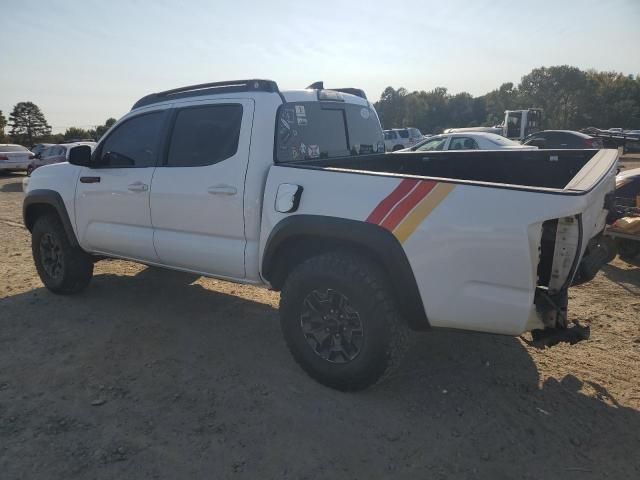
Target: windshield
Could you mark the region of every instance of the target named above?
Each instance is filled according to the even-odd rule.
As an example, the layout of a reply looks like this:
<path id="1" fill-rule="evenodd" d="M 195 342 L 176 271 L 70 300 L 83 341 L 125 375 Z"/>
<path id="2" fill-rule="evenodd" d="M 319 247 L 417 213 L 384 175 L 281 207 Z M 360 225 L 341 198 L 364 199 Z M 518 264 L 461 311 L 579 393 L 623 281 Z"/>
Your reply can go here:
<path id="1" fill-rule="evenodd" d="M 485 138 L 490 142 L 496 145 L 501 146 L 519 146 L 520 144 L 507 138 L 501 136 L 496 134 L 485 134 Z"/>
<path id="2" fill-rule="evenodd" d="M 415 147 L 414 146 L 415 151 L 438 151 L 443 150 L 445 144 L 448 137 L 434 137 Z"/>
<path id="3" fill-rule="evenodd" d="M 18 145 L 0 145 L 0 152 L 24 152 L 29 150 L 25 147 Z"/>
<path id="4" fill-rule="evenodd" d="M 329 158 L 378 153 L 384 153 L 383 133 L 376 113 L 373 108 L 355 104 L 332 102 L 296 102 L 282 105 L 279 110 L 277 119 L 276 162 L 288 162 L 318 158 Z"/>

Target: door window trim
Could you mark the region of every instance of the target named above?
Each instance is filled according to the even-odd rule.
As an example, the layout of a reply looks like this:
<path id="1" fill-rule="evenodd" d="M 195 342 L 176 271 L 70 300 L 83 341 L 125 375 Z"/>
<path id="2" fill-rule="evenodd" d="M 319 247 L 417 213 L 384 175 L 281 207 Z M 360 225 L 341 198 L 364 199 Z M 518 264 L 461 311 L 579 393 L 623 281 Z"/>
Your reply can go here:
<path id="1" fill-rule="evenodd" d="M 156 168 L 159 164 L 163 152 L 162 147 L 165 140 L 168 126 L 168 116 L 167 114 L 168 108 L 142 112 L 139 114 L 128 117 L 111 129 L 108 135 L 104 137 L 94 151 L 91 158 L 91 169 L 121 169 L 144 168 Z M 123 126 L 132 120 L 140 118 L 147 115 L 161 113 L 160 127 L 156 146 L 157 155 L 156 153 L 155 164 L 143 166 L 122 166 L 102 165 L 94 164 L 94 160 L 101 158 L 104 146 L 111 137 L 116 132 Z"/>
<path id="2" fill-rule="evenodd" d="M 160 152 L 161 156 L 157 162 L 157 168 L 192 168 L 207 167 L 221 163 L 237 155 L 240 148 L 240 141 L 242 136 L 243 124 L 245 120 L 246 111 L 245 104 L 241 101 L 231 102 L 233 101 L 225 101 L 223 102 L 217 102 L 193 104 L 182 106 L 174 106 L 170 108 L 166 124 L 166 133 L 163 138 L 161 145 Z M 168 159 L 169 151 L 177 117 L 180 111 L 190 109 L 211 107 L 213 106 L 240 106 L 242 110 L 242 116 L 240 122 L 240 126 L 238 144 L 236 151 L 233 155 L 223 160 L 203 165 L 168 165 Z"/>

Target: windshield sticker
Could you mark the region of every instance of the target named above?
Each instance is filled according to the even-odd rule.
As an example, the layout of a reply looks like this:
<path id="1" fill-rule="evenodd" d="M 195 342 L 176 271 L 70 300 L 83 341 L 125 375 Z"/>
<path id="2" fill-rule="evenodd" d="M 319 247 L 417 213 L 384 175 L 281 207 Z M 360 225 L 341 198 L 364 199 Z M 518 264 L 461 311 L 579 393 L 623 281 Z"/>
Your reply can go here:
<path id="1" fill-rule="evenodd" d="M 318 145 L 309 145 L 308 148 L 308 156 L 311 158 L 317 158 L 320 156 L 320 152 L 319 147 Z"/>
<path id="2" fill-rule="evenodd" d="M 307 120 L 305 107 L 302 105 L 296 105 L 295 108 L 295 112 L 297 123 L 300 126 L 306 126 L 307 124 Z"/>
<path id="3" fill-rule="evenodd" d="M 294 110 L 289 109 L 285 109 L 283 112 L 282 119 L 283 117 L 286 121 L 286 122 L 290 124 L 294 122 Z"/>
<path id="4" fill-rule="evenodd" d="M 369 119 L 370 115 L 370 112 L 368 108 L 363 108 L 360 110 L 360 114 L 363 119 Z"/>
<path id="5" fill-rule="evenodd" d="M 291 151 L 292 153 L 292 158 L 293 160 L 297 160 L 299 158 L 299 154 L 298 149 L 296 146 L 293 146 Z"/>
<path id="6" fill-rule="evenodd" d="M 301 143 L 300 146 L 300 152 L 304 157 L 307 153 L 307 148 L 305 144 L 303 143 Z"/>
<path id="7" fill-rule="evenodd" d="M 374 149 L 373 145 L 367 144 L 361 144 L 359 147 L 359 154 L 363 155 L 364 154 L 369 154 L 374 153 Z"/>

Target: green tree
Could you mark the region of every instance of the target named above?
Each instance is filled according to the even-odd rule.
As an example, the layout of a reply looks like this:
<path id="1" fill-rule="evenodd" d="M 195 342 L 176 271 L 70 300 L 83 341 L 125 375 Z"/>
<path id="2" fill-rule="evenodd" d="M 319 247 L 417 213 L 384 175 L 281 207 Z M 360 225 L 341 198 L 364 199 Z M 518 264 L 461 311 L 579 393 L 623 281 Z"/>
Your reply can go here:
<path id="1" fill-rule="evenodd" d="M 7 124 L 6 118 L 4 116 L 1 110 L 0 111 L 0 142 L 4 143 L 5 141 L 5 135 L 4 130 Z"/>
<path id="2" fill-rule="evenodd" d="M 584 95 L 588 85 L 586 73 L 577 68 L 566 65 L 550 67 L 542 67 L 533 70 L 522 78 L 519 89 L 523 100 L 531 106 L 543 107 L 546 120 L 547 128 L 577 128 L 580 115 L 580 109 L 584 101 Z"/>
<path id="3" fill-rule="evenodd" d="M 116 122 L 116 118 L 110 118 L 102 125 L 98 126 L 94 129 L 89 131 L 91 137 L 98 141 Z"/>
<path id="4" fill-rule="evenodd" d="M 92 132 L 90 131 L 75 127 L 69 127 L 65 132 L 63 136 L 64 140 L 68 141 L 71 140 L 81 140 L 86 139 L 93 138 Z"/>
<path id="5" fill-rule="evenodd" d="M 31 102 L 19 102 L 14 108 L 9 117 L 10 135 L 15 142 L 29 146 L 33 144 L 36 139 L 51 134 L 51 128 L 47 123 L 45 118 L 38 106 Z"/>

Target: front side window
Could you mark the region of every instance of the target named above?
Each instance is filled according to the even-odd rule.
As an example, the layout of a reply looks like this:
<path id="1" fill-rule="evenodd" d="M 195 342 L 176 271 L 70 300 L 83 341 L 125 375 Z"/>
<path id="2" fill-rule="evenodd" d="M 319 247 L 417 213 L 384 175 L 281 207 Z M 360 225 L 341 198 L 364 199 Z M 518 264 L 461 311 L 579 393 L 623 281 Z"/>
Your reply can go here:
<path id="1" fill-rule="evenodd" d="M 354 104 L 318 101 L 320 102 L 298 102 L 285 104 L 280 107 L 277 119 L 276 134 L 276 162 L 290 162 L 299 160 L 319 158 L 330 158 L 377 153 L 384 153 L 383 135 L 377 115 L 372 108 Z"/>
<path id="2" fill-rule="evenodd" d="M 478 145 L 474 139 L 467 137 L 457 137 L 452 139 L 448 150 L 468 150 L 479 149 Z"/>
<path id="3" fill-rule="evenodd" d="M 215 164 L 234 156 L 237 151 L 238 147 L 243 111 L 242 104 L 220 104 L 185 108 L 178 111 L 172 133 L 167 162 L 167 166 L 186 167 L 203 166 Z"/>
<path id="4" fill-rule="evenodd" d="M 442 151 L 446 142 L 446 137 L 434 137 L 417 147 L 415 151 Z"/>
<path id="5" fill-rule="evenodd" d="M 155 166 L 158 154 L 160 134 L 164 117 L 164 112 L 154 112 L 134 117 L 122 123 L 107 137 L 100 150 L 95 166 L 105 168 L 115 168 L 148 167 Z"/>

